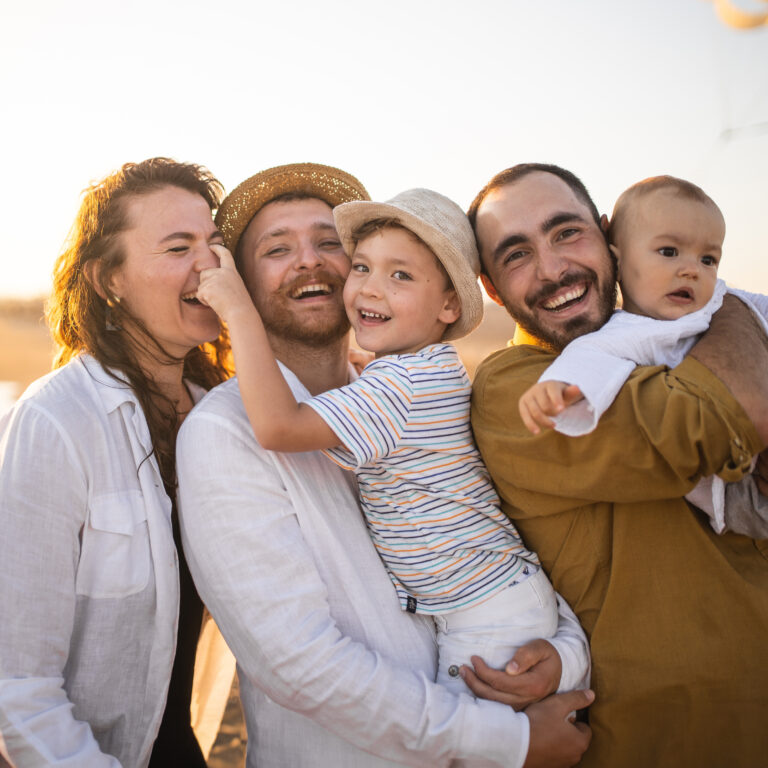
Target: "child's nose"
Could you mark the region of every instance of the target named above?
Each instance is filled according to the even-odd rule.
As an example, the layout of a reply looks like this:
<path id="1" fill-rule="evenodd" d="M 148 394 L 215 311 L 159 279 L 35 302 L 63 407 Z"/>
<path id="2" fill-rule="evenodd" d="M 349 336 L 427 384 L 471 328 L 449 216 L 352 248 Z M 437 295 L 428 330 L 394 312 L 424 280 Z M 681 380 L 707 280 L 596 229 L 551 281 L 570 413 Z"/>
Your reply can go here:
<path id="1" fill-rule="evenodd" d="M 698 278 L 699 272 L 699 263 L 697 259 L 688 259 L 681 263 L 680 270 L 681 275 L 694 279 Z"/>
<path id="2" fill-rule="evenodd" d="M 374 275 L 369 273 L 363 283 L 361 290 L 362 293 L 367 296 L 381 296 L 381 289 L 380 280 Z"/>

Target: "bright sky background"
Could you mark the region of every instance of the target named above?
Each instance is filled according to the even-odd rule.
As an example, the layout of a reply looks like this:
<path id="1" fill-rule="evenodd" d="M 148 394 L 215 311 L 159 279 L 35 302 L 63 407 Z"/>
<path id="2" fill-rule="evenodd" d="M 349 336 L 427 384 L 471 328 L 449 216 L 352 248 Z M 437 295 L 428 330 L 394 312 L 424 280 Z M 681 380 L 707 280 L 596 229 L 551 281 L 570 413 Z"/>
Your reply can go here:
<path id="1" fill-rule="evenodd" d="M 740 32 L 721 23 L 710 0 L 391 0 L 373 3 L 362 0 L 133 0 L 128 4 L 107 0 L 4 0 L 0 14 L 0 149 L 4 178 L 0 187 L 3 239 L 0 297 L 47 293 L 51 267 L 75 214 L 81 188 L 126 161 L 161 155 L 206 164 L 229 189 L 259 170 L 285 162 L 314 161 L 338 166 L 358 176 L 377 200 L 414 186 L 434 187 L 465 207 L 493 173 L 521 161 L 560 163 L 582 177 L 601 210 L 609 213 L 618 194 L 634 181 L 663 172 L 681 176 L 701 185 L 721 206 L 729 229 L 720 276 L 741 287 L 768 293 L 768 26 Z M 768 0 L 729 0 L 746 11 L 768 11 Z"/>

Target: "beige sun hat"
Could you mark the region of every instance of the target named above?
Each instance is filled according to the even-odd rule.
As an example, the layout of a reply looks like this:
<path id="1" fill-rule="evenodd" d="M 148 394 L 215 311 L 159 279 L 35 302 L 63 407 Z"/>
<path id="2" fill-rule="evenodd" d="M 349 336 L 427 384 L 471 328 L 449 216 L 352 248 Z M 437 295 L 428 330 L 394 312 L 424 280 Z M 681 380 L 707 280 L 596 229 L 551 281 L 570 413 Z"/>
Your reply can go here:
<path id="1" fill-rule="evenodd" d="M 339 169 L 329 166 L 311 163 L 297 163 L 270 168 L 252 176 L 241 183 L 222 201 L 215 218 L 215 223 L 224 236 L 225 245 L 234 254 L 240 237 L 253 217 L 265 205 L 281 195 L 293 193 L 319 198 L 332 207 L 351 201 L 370 200 L 370 196 L 363 185 L 353 176 Z"/>
<path id="2" fill-rule="evenodd" d="M 353 254 L 355 245 L 352 235 L 360 226 L 371 220 L 382 218 L 395 219 L 429 246 L 446 270 L 457 293 L 461 306 L 461 317 L 446 329 L 443 340 L 447 341 L 463 337 L 476 328 L 482 319 L 483 313 L 482 295 L 477 281 L 480 271 L 480 262 L 474 234 L 466 214 L 458 205 L 443 195 L 428 189 L 414 189 L 406 191 L 383 203 L 361 201 L 344 203 L 334 209 L 335 224 L 347 255 Z"/>

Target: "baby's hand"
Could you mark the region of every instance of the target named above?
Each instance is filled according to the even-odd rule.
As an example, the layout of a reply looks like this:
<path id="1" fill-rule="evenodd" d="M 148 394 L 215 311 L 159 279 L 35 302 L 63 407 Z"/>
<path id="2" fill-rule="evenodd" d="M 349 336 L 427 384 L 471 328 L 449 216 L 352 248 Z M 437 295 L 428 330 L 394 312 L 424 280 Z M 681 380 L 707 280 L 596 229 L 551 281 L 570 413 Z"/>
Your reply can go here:
<path id="1" fill-rule="evenodd" d="M 526 427 L 534 434 L 539 434 L 541 428 L 554 428 L 554 423 L 550 417 L 556 416 L 568 406 L 584 397 L 576 385 L 569 385 L 563 382 L 553 381 L 537 382 L 523 394 L 519 401 L 519 409 L 521 417 Z"/>
<path id="2" fill-rule="evenodd" d="M 197 298 L 204 304 L 214 309 L 221 319 L 228 323 L 242 310 L 249 312 L 255 311 L 251 298 L 235 266 L 234 259 L 228 250 L 222 245 L 211 245 L 211 249 L 218 255 L 220 262 L 220 267 L 201 270 L 200 275 L 200 281 L 197 292 Z"/>

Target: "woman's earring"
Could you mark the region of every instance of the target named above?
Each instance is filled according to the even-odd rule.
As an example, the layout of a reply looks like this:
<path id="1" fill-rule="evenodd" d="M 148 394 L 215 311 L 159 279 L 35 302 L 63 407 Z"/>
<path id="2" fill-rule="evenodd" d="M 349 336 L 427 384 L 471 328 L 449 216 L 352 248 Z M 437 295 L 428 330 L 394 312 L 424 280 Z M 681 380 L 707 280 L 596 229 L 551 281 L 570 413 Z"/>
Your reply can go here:
<path id="1" fill-rule="evenodd" d="M 119 297 L 115 296 L 107 300 L 107 304 L 105 316 L 105 330 L 110 331 L 117 331 L 122 330 L 121 326 L 114 321 L 112 310 L 113 305 L 121 303 Z"/>

